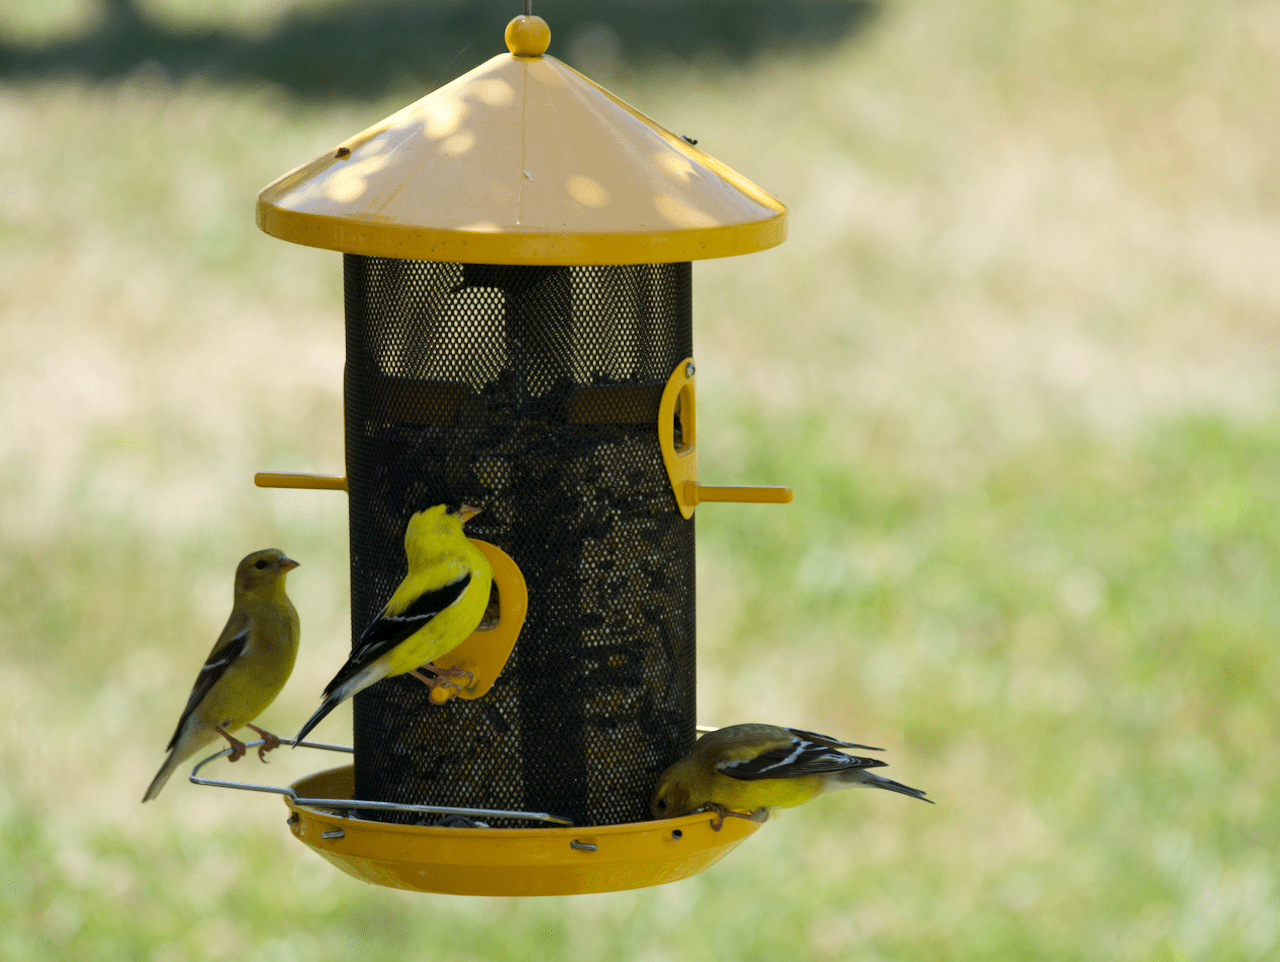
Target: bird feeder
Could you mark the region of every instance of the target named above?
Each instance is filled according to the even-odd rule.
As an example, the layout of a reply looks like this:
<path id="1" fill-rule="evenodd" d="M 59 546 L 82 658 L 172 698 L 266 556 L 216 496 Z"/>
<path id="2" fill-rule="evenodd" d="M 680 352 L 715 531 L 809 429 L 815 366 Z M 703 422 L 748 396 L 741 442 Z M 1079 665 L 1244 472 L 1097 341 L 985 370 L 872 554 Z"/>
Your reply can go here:
<path id="1" fill-rule="evenodd" d="M 452 699 L 408 676 L 386 679 L 354 697 L 354 766 L 305 778 L 294 794 L 407 805 L 504 811 L 481 828 L 424 824 L 421 812 L 291 805 L 294 834 L 355 877 L 405 888 L 473 894 L 553 894 L 636 887 L 700 872 L 757 827 L 739 818 L 712 833 L 710 815 L 652 822 L 646 804 L 659 772 L 691 750 L 695 739 L 695 508 L 705 501 L 788 502 L 789 488 L 711 487 L 699 481 L 690 261 L 760 251 L 785 239 L 786 208 L 758 187 L 549 55 L 549 27 L 538 17 L 516 17 L 505 31 L 508 50 L 268 185 L 258 197 L 257 222 L 272 237 L 344 253 L 346 340 L 344 478 L 262 473 L 259 486 L 345 488 L 349 499 L 353 640 L 380 610 L 405 572 L 403 536 L 410 515 L 428 505 L 461 500 L 484 507 L 467 529 L 495 563 L 495 595 L 486 624 L 441 663 L 472 669 L 476 683 Z M 562 826 L 549 827 L 521 813 L 556 813 Z"/>

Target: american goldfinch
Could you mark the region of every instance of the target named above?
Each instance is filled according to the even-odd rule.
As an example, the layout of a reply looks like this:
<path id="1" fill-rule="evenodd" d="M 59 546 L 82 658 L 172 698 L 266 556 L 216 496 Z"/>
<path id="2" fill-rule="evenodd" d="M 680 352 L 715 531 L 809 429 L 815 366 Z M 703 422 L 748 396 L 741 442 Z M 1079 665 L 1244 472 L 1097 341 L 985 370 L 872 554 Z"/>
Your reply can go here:
<path id="1" fill-rule="evenodd" d="M 825 792 L 858 786 L 882 788 L 931 802 L 923 792 L 865 770 L 887 764 L 879 760 L 845 754 L 841 749 L 882 750 L 845 742 L 812 732 L 760 724 L 743 724 L 715 730 L 699 739 L 691 753 L 665 770 L 659 778 L 649 806 L 654 818 L 673 818 L 704 809 L 714 811 L 721 817 L 712 825 L 718 832 L 726 816 L 762 820 L 774 809 L 800 805 Z"/>
<path id="2" fill-rule="evenodd" d="M 324 702 L 299 731 L 296 741 L 301 741 L 336 705 L 384 678 L 410 673 L 431 687 L 470 673 L 457 669 L 438 669 L 430 662 L 457 647 L 479 625 L 489 601 L 493 570 L 485 555 L 466 538 L 462 525 L 480 510 L 465 504 L 452 503 L 433 506 L 412 516 L 404 533 L 408 572 L 380 614 L 364 632 L 349 659 L 324 690 Z M 416 670 L 423 666 L 438 677 L 430 680 Z"/>
<path id="3" fill-rule="evenodd" d="M 234 749 L 228 760 L 234 762 L 244 755 L 247 748 L 230 733 L 247 726 L 260 734 L 266 743 L 258 748 L 259 758 L 265 761 L 265 752 L 279 746 L 278 737 L 250 723 L 274 701 L 292 672 L 299 644 L 300 626 L 297 611 L 285 592 L 286 574 L 299 565 L 277 549 L 267 549 L 247 555 L 239 564 L 235 574 L 233 611 L 198 676 L 170 743 L 168 757 L 145 794 L 143 802 L 156 798 L 174 771 L 193 754 L 222 735 Z"/>

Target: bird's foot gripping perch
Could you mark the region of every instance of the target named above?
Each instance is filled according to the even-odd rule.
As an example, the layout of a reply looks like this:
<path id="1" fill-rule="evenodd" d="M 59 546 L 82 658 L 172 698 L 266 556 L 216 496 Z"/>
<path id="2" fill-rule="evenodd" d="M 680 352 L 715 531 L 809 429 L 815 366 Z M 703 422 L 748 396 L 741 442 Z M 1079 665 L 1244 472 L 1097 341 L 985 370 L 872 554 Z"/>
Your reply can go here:
<path id="1" fill-rule="evenodd" d="M 228 761 L 233 762 L 237 761 L 246 754 L 246 747 L 244 743 L 236 739 L 221 727 L 216 727 L 215 731 L 226 739 L 231 745 L 232 752 L 228 757 Z"/>
<path id="2" fill-rule="evenodd" d="M 726 817 L 735 817 L 757 822 L 763 822 L 767 816 L 767 809 L 763 807 L 758 808 L 751 812 L 745 812 L 735 811 L 715 803 L 710 803 L 703 806 L 703 810 L 715 812 L 719 817 L 711 823 L 712 830 L 719 832 L 722 828 Z"/>
<path id="3" fill-rule="evenodd" d="M 246 726 L 257 732 L 263 738 L 263 744 L 258 746 L 258 752 L 260 760 L 265 763 L 265 753 L 279 748 L 281 744 L 279 737 L 253 724 L 249 724 Z"/>
<path id="4" fill-rule="evenodd" d="M 470 671 L 454 666 L 448 667 L 440 667 L 433 664 L 426 664 L 408 673 L 422 682 L 429 688 L 444 687 L 451 688 L 459 692 L 473 685 L 475 681 L 474 673 Z M 430 678 L 422 673 L 424 669 L 435 675 Z M 465 684 L 457 684 L 464 676 L 466 680 Z"/>

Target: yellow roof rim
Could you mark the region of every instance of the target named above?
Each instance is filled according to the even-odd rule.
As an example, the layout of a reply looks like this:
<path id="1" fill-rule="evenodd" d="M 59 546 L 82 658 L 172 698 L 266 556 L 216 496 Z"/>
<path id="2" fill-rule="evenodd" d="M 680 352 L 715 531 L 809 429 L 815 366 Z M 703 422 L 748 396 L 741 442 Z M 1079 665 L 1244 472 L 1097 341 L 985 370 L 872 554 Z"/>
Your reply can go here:
<path id="1" fill-rule="evenodd" d="M 737 255 L 773 247 L 786 238 L 786 207 L 743 176 L 668 131 L 554 57 L 501 54 L 266 186 L 257 197 L 257 224 L 265 233 L 295 243 L 352 253 L 419 260 L 538 265 L 660 263 Z"/>

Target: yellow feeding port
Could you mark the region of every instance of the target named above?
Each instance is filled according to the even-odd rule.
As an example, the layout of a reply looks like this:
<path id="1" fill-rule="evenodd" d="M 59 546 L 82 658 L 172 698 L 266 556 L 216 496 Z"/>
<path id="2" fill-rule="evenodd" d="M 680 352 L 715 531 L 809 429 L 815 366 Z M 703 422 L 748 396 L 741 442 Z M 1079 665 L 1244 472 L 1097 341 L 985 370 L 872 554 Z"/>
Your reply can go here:
<path id="1" fill-rule="evenodd" d="M 676 501 L 684 518 L 691 518 L 697 505 L 704 502 L 757 503 L 792 503 L 793 494 L 790 488 L 781 486 L 703 485 L 698 480 L 695 365 L 691 357 L 680 362 L 672 373 L 663 391 L 658 408 L 658 439 L 664 463 Z"/>
<path id="2" fill-rule="evenodd" d="M 508 29 L 510 52 L 495 57 L 268 185 L 258 196 L 257 223 L 266 233 L 296 243 L 364 255 L 477 264 L 569 265 L 666 263 L 743 254 L 775 246 L 786 237 L 786 208 L 752 182 L 642 114 L 552 56 L 529 53 L 546 39 L 527 23 Z"/>
<path id="3" fill-rule="evenodd" d="M 491 625 L 483 622 L 478 629 L 456 648 L 435 660 L 434 664 L 441 669 L 456 668 L 471 674 L 472 680 L 464 689 L 457 690 L 444 686 L 433 688 L 430 697 L 434 703 L 441 704 L 456 694 L 466 700 L 483 697 L 492 687 L 514 648 L 527 612 L 528 598 L 526 583 L 513 559 L 499 548 L 486 542 L 470 539 L 482 552 L 492 565 L 494 589 L 498 596 L 498 605 Z"/>
<path id="4" fill-rule="evenodd" d="M 726 819 L 720 832 L 711 827 L 717 816 L 707 813 L 666 820 L 590 828 L 505 829 L 424 827 L 363 820 L 297 804 L 287 796 L 292 834 L 347 874 L 367 882 L 409 890 L 449 894 L 506 896 L 579 894 L 644 887 L 683 879 L 710 867 L 761 826 L 740 818 Z M 298 797 L 352 798 L 353 767 L 345 766 L 307 776 L 290 786 Z"/>

